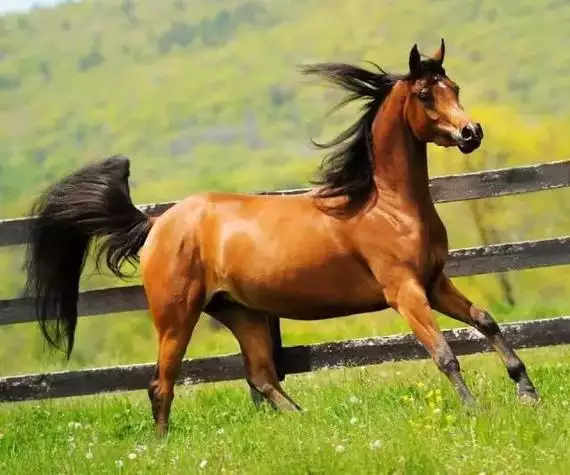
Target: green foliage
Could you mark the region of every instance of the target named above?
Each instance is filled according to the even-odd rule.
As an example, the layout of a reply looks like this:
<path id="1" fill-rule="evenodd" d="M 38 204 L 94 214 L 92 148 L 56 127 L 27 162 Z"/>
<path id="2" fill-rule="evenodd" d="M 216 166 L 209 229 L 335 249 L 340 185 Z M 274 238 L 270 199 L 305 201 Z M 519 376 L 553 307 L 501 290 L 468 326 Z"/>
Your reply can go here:
<path id="1" fill-rule="evenodd" d="M 340 97 L 339 93 L 310 84 L 295 71 L 298 64 L 317 61 L 376 62 L 392 71 L 405 71 L 410 46 L 415 42 L 428 54 L 444 35 L 447 43 L 446 69 L 460 85 L 465 108 L 484 125 L 486 138 L 483 147 L 468 158 L 456 151 L 430 147 L 430 174 L 435 175 L 567 158 L 570 93 L 567 83 L 570 51 L 566 46 L 570 9 L 569 2 L 464 0 L 459 9 L 453 0 L 392 2 L 326 0 L 292 0 L 287 2 L 251 0 L 184 1 L 92 0 L 0 18 L 0 217 L 23 216 L 41 189 L 88 161 L 120 152 L 132 158 L 132 191 L 135 202 L 171 201 L 201 190 L 249 191 L 306 186 L 323 156 L 308 146 L 308 135 L 320 141 L 334 136 L 355 117 L 357 109 L 353 106 L 323 121 L 323 116 Z M 460 286 L 472 299 L 497 311 L 500 320 L 542 317 L 569 311 L 564 297 L 570 289 L 565 269 L 542 269 L 508 274 L 516 299 L 516 310 L 503 307 L 504 296 L 495 275 L 458 279 Z M 482 201 L 483 224 L 500 241 L 535 239 L 568 233 L 570 189 Z M 112 316 L 81 320 L 74 365 L 84 365 L 155 359 L 151 325 L 146 318 Z M 287 323 L 286 332 L 293 341 L 359 336 L 406 329 L 396 318 L 382 314 L 322 323 Z M 4 328 L 0 332 L 0 369 L 4 373 L 61 367 L 47 362 L 33 325 Z M 452 247 L 479 245 L 482 240 L 470 203 L 451 203 L 438 207 L 448 227 Z M 21 248 L 0 249 L 0 299 L 18 295 L 23 285 Z M 190 354 L 235 348 L 226 334 L 204 333 L 195 339 Z M 83 289 L 120 283 L 108 276 L 94 277 L 87 272 L 82 282 Z M 19 362 L 10 356 L 25 344 L 30 350 Z"/>
<path id="2" fill-rule="evenodd" d="M 537 408 L 522 405 L 515 400 L 515 389 L 497 358 L 491 355 L 461 358 L 467 380 L 480 404 L 477 410 L 469 412 L 462 408 L 452 387 L 430 361 L 383 365 L 373 368 L 333 371 L 287 378 L 285 385 L 288 392 L 306 411 L 303 415 L 278 413 L 268 409 L 256 410 L 251 403 L 244 382 L 178 388 L 171 416 L 171 433 L 165 441 L 154 436 L 148 399 L 143 391 L 126 396 L 112 395 L 26 403 L 0 407 L 0 472 L 13 475 L 36 473 L 140 473 L 150 474 L 227 473 L 286 474 L 327 473 L 375 474 L 412 473 L 533 473 L 565 474 L 570 470 L 567 441 L 570 434 L 570 415 L 567 395 L 570 388 L 570 351 L 568 347 L 525 352 L 524 356 L 543 399 Z"/>
<path id="3" fill-rule="evenodd" d="M 451 0 L 432 2 L 389 2 L 380 6 L 371 0 L 350 3 L 334 0 L 325 10 L 319 1 L 266 2 L 256 1 L 181 2 L 169 1 L 151 3 L 119 0 L 104 2 L 87 1 L 3 18 L 2 60 L 0 64 L 0 137 L 3 143 L 0 160 L 5 165 L 0 186 L 3 216 L 22 215 L 34 195 L 47 184 L 83 162 L 121 151 L 134 159 L 135 195 L 136 200 L 177 199 L 183 183 L 185 194 L 202 188 L 200 176 L 189 182 L 188 175 L 200 173 L 196 162 L 210 160 L 195 149 L 205 143 L 213 143 L 217 159 L 214 171 L 223 187 L 227 160 L 239 160 L 236 174 L 253 176 L 257 189 L 277 186 L 266 170 L 268 156 L 281 163 L 309 161 L 314 169 L 321 156 L 305 148 L 311 122 L 319 121 L 338 94 L 326 96 L 323 89 L 309 86 L 295 71 L 296 65 L 313 60 L 375 61 L 395 71 L 405 68 L 409 48 L 416 40 L 427 53 L 438 40 L 436 32 L 444 32 L 448 43 L 447 69 L 463 88 L 467 106 L 499 102 L 505 105 L 496 120 L 484 123 L 492 138 L 495 128 L 515 121 L 524 123 L 522 128 L 509 130 L 513 140 L 524 139 L 525 126 L 542 120 L 541 113 L 557 114 L 566 125 L 568 96 L 563 70 L 569 62 L 568 49 L 559 47 L 565 40 L 564 20 L 570 16 L 568 5 L 539 5 L 531 0 L 519 2 L 466 1 L 461 9 L 453 8 Z M 192 144 L 178 163 L 172 144 L 183 140 Z M 253 147 L 245 127 L 249 117 L 255 118 L 257 139 Z M 354 111 L 329 122 L 328 132 L 333 133 L 353 115 Z M 174 168 L 189 170 L 172 192 L 170 185 Z M 39 148 L 48 150 L 47 162 L 38 168 L 34 152 Z M 147 183 L 156 183 L 164 189 L 160 196 L 145 192 Z M 287 178 L 292 184 L 305 184 L 307 174 Z M 231 144 L 244 143 L 244 154 L 236 157 Z M 546 136 L 549 129 L 539 124 Z"/>

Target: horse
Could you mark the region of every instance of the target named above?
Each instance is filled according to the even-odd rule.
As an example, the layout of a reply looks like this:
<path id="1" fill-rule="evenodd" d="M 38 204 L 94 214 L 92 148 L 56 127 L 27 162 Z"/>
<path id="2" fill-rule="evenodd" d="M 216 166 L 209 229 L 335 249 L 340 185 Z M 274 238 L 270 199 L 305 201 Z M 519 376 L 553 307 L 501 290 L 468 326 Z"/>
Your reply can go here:
<path id="1" fill-rule="evenodd" d="M 459 87 L 444 70 L 445 44 L 443 40 L 433 56 L 421 55 L 415 43 L 409 52 L 409 72 L 395 75 L 373 63 L 373 69 L 338 63 L 318 63 L 300 68 L 304 74 L 319 76 L 349 91 L 340 106 L 356 100 L 363 101 L 362 113 L 356 122 L 333 141 L 317 145 L 330 150 L 323 160 L 313 187 L 304 195 L 280 196 L 211 192 L 190 195 L 158 217 L 149 217 L 133 205 L 129 189 L 130 161 L 125 156 L 115 156 L 75 171 L 44 191 L 30 209 L 34 219 L 26 255 L 26 293 L 34 299 L 37 320 L 48 344 L 71 355 L 78 315 L 77 308 L 80 275 L 93 240 L 97 265 L 104 263 L 117 276 L 124 277 L 122 265 L 139 263 L 143 286 L 158 338 L 158 359 L 148 390 L 152 414 L 158 434 L 167 434 L 175 381 L 198 318 L 203 311 L 227 327 L 240 344 L 247 384 L 264 400 L 278 410 L 302 411 L 280 385 L 270 328 L 275 319 L 321 320 L 392 308 L 400 314 L 465 404 L 475 404 L 475 399 L 464 380 L 457 360 L 432 314 L 432 309 L 478 329 L 498 353 L 523 400 L 538 401 L 538 394 L 523 364 L 489 312 L 475 305 L 455 287 L 444 271 L 448 255 L 448 235 L 430 196 L 426 144 L 457 148 L 465 155 L 477 150 L 483 141 L 483 127 L 466 113 L 459 100 Z"/>

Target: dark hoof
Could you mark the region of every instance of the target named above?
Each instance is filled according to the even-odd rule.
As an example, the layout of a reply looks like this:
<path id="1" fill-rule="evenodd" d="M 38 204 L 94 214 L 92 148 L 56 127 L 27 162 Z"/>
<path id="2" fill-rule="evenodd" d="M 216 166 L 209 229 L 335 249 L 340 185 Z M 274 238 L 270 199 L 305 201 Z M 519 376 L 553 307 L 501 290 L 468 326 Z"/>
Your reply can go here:
<path id="1" fill-rule="evenodd" d="M 474 396 L 469 393 L 470 394 L 466 394 L 462 395 L 461 399 L 464 406 L 468 408 L 476 408 L 478 405 L 477 401 L 474 397 Z"/>
<path id="2" fill-rule="evenodd" d="M 480 409 L 480 407 L 477 401 L 473 398 L 472 399 L 466 400 L 464 402 L 464 407 L 467 412 L 468 413 L 472 415 Z"/>

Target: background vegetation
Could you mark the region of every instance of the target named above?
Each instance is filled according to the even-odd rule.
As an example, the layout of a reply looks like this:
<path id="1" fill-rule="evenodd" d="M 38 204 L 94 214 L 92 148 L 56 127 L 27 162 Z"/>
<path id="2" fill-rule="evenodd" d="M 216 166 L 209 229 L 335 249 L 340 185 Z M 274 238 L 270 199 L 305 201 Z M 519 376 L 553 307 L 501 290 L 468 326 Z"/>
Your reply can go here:
<path id="1" fill-rule="evenodd" d="M 161 1 L 101 0 L 62 4 L 56 8 L 0 17 L 0 218 L 23 216 L 39 190 L 88 161 L 120 152 L 132 158 L 132 190 L 135 202 L 169 201 L 200 190 L 250 191 L 307 185 L 323 155 L 309 147 L 309 137 L 323 139 L 335 134 L 356 115 L 355 107 L 323 120 L 324 115 L 340 97 L 338 92 L 311 83 L 296 72 L 296 65 L 316 61 L 376 62 L 392 71 L 405 71 L 411 44 L 418 42 L 423 52 L 432 53 L 443 35 L 447 42 L 446 70 L 461 85 L 463 105 L 484 124 L 487 139 L 481 150 L 466 158 L 457 151 L 431 147 L 431 175 L 540 162 L 567 158 L 570 93 L 566 78 L 570 62 L 567 29 L 570 14 L 568 1 L 418 0 L 403 2 L 371 0 L 321 0 L 165 0 Z M 568 234 L 569 189 L 537 194 L 440 206 L 454 247 Z M 459 285 L 476 301 L 491 308 L 501 321 L 554 315 L 568 311 L 566 292 L 570 288 L 563 269 L 552 268 L 506 274 L 506 284 L 493 275 L 458 279 Z M 145 313 L 84 319 L 79 326 L 78 345 L 70 367 L 155 360 L 153 329 Z M 286 343 L 387 333 L 406 329 L 396 316 L 388 312 L 321 323 L 284 322 Z M 0 375 L 62 367 L 61 361 L 47 356 L 33 324 L 0 329 Z M 22 248 L 0 248 L 0 298 L 16 297 L 22 289 Z M 238 349 L 226 332 L 214 332 L 202 324 L 188 353 L 193 355 Z M 85 275 L 83 288 L 119 284 L 108 276 L 99 277 Z"/>

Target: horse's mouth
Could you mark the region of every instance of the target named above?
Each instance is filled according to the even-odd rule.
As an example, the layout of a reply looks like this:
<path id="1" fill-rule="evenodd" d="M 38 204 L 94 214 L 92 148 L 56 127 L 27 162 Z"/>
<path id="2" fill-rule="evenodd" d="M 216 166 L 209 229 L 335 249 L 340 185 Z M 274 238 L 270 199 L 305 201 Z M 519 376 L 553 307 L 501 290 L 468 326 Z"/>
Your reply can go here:
<path id="1" fill-rule="evenodd" d="M 479 123 L 475 124 L 470 123 L 460 129 L 456 129 L 449 134 L 451 138 L 462 153 L 469 154 L 476 150 L 481 145 L 483 137 L 483 130 Z"/>
<path id="2" fill-rule="evenodd" d="M 480 140 L 471 140 L 466 142 L 462 141 L 463 142 L 457 144 L 457 146 L 462 153 L 465 154 L 469 154 L 476 150 L 480 146 L 481 142 Z"/>
<path id="3" fill-rule="evenodd" d="M 448 135 L 452 142 L 463 154 L 469 154 L 476 150 L 480 146 L 482 141 L 479 137 L 475 136 L 470 137 L 467 139 L 463 138 L 459 131 L 453 131 Z"/>

